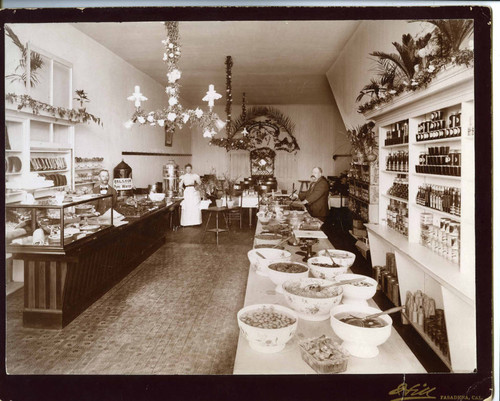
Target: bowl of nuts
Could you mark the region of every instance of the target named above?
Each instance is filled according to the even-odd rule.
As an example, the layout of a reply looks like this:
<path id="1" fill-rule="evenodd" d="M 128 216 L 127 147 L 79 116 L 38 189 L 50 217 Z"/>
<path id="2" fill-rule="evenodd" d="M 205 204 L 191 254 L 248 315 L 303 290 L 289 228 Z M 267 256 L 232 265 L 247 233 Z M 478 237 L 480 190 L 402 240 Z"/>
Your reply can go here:
<path id="1" fill-rule="evenodd" d="M 296 331 L 298 319 L 297 314 L 292 310 L 286 307 L 276 304 L 257 304 L 243 307 L 237 314 L 237 319 L 240 330 L 242 334 L 247 340 L 251 348 L 259 352 L 266 353 L 273 353 L 278 352 L 284 349 L 286 344 L 293 336 Z"/>
<path id="2" fill-rule="evenodd" d="M 356 274 L 343 274 L 336 276 L 336 281 L 344 281 L 356 279 L 363 279 L 360 281 L 342 285 L 343 289 L 343 297 L 342 304 L 357 303 L 361 303 L 366 304 L 367 300 L 372 298 L 375 294 L 377 289 L 377 281 L 370 277 L 362 275 Z"/>
<path id="3" fill-rule="evenodd" d="M 357 256 L 353 253 L 348 251 L 337 249 L 329 249 L 327 250 L 333 260 L 336 264 L 345 267 L 351 267 L 355 260 Z M 319 256 L 328 256 L 325 250 L 318 251 Z"/>

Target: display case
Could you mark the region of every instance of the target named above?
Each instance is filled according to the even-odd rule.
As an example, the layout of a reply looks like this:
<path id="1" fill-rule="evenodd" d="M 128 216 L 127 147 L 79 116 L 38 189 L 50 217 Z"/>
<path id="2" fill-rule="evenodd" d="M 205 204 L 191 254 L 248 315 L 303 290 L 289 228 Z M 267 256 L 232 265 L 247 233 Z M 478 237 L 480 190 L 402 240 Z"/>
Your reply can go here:
<path id="1" fill-rule="evenodd" d="M 62 199 L 64 192 L 55 196 L 36 200 L 31 203 L 16 202 L 6 205 L 6 243 L 8 252 L 16 253 L 21 252 L 44 253 L 63 252 L 85 238 L 103 232 L 113 226 L 113 208 L 112 195 L 91 194 L 78 197 L 66 197 Z M 101 202 L 110 207 L 101 215 L 96 211 Z"/>

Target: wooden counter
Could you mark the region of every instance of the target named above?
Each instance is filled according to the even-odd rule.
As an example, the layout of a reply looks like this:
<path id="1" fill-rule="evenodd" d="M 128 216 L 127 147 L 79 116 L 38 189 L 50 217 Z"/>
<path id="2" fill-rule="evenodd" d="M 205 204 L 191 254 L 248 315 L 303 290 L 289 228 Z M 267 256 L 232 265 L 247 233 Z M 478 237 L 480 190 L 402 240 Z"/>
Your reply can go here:
<path id="1" fill-rule="evenodd" d="M 307 363 L 302 360 L 298 343 L 301 339 L 319 336 L 323 334 L 332 338 L 340 343 L 343 341 L 335 335 L 328 320 L 316 322 L 299 319 L 297 331 L 294 337 L 289 341 L 281 352 L 270 354 L 261 353 L 250 348 L 248 342 L 240 333 L 234 367 L 234 374 L 314 374 L 315 372 Z M 377 357 L 369 359 L 359 358 L 351 356 L 348 363 L 347 374 L 357 374 L 408 373 L 427 373 L 424 368 L 399 335 L 392 327 L 391 336 L 383 345 L 379 346 L 380 353 Z M 274 291 L 276 285 L 268 278 L 259 275 L 250 267 L 245 298 L 245 306 L 261 303 L 273 303 L 288 306 L 284 296 Z M 290 246 L 286 244 L 285 249 L 291 252 L 293 261 L 301 261 L 302 257 L 294 253 L 300 248 Z M 326 247 L 333 248 L 328 240 L 321 240 L 318 244 L 313 246 L 313 250 L 317 251 Z M 258 222 L 256 230 L 258 234 L 261 230 L 261 226 Z M 376 306 L 374 302 L 370 300 L 370 306 Z"/>
<path id="2" fill-rule="evenodd" d="M 111 227 L 100 235 L 92 236 L 76 243 L 65 251 L 58 253 L 35 253 L 14 251 L 13 258 L 23 260 L 24 264 L 24 304 L 23 323 L 25 327 L 59 329 L 63 328 L 127 275 L 164 243 L 166 230 L 169 226 L 169 218 L 181 202 L 177 201 L 172 204 L 157 209 L 118 227 Z"/>

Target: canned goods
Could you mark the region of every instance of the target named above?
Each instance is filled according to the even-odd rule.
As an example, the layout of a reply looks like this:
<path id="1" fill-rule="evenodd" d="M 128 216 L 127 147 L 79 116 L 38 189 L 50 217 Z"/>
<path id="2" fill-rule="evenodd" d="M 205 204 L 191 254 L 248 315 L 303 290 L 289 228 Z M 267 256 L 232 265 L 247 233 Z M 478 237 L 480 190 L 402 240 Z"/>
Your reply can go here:
<path id="1" fill-rule="evenodd" d="M 394 281 L 394 283 L 392 285 L 392 301 L 396 307 L 400 305 L 400 302 L 399 285 L 395 278 Z"/>

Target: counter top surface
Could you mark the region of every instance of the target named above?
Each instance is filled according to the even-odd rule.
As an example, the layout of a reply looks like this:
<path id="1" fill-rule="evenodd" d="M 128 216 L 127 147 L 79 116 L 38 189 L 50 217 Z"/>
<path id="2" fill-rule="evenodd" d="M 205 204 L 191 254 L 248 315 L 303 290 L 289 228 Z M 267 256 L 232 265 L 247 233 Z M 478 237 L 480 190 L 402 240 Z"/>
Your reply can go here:
<path id="1" fill-rule="evenodd" d="M 265 354 L 251 349 L 247 341 L 240 333 L 234 367 L 234 374 L 315 374 L 314 370 L 302 359 L 298 343 L 301 339 L 315 337 L 325 334 L 341 344 L 341 339 L 336 336 L 331 328 L 329 319 L 321 322 L 316 322 L 299 319 L 297 331 L 292 339 L 288 342 L 283 350 L 277 353 Z M 374 358 L 367 359 L 350 356 L 346 374 L 416 373 L 427 373 L 424 368 L 393 327 L 391 336 L 383 345 L 379 346 L 379 355 Z M 248 278 L 244 306 L 261 303 L 271 303 L 288 306 L 283 295 L 275 292 L 275 285 L 269 278 L 258 275 L 254 269 L 250 268 Z M 334 248 L 327 239 L 321 239 L 319 243 L 313 246 L 313 250 L 317 251 L 324 248 Z M 285 249 L 292 252 L 292 261 L 301 261 L 302 257 L 294 253 L 300 248 L 286 245 Z M 262 226 L 258 222 L 256 233 L 262 231 Z M 370 300 L 369 305 L 376 307 L 375 303 Z"/>

